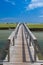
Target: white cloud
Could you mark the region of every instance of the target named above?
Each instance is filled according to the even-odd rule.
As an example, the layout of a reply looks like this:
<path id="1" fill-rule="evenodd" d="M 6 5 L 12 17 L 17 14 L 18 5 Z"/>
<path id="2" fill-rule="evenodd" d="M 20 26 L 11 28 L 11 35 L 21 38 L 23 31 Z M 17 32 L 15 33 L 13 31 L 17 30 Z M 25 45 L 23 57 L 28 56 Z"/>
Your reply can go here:
<path id="1" fill-rule="evenodd" d="M 9 4 L 15 5 L 15 2 L 7 0 L 4 1 L 11 3 Z"/>
<path id="2" fill-rule="evenodd" d="M 42 14 L 41 16 L 38 16 L 42 18 L 43 16 Z"/>
<path id="3" fill-rule="evenodd" d="M 43 0 L 31 0 L 31 3 L 27 5 L 29 6 L 26 7 L 26 10 L 29 10 L 40 7 L 43 7 Z"/>
<path id="4" fill-rule="evenodd" d="M 31 2 L 38 2 L 40 0 L 31 0 Z"/>
<path id="5" fill-rule="evenodd" d="M 15 3 L 13 2 L 10 4 L 15 5 Z"/>

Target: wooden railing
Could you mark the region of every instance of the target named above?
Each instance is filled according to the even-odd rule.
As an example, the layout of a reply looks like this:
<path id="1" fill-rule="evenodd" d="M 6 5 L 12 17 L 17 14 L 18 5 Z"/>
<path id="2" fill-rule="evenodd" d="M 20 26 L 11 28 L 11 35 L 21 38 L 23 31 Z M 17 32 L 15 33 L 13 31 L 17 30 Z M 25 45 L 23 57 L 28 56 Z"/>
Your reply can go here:
<path id="1" fill-rule="evenodd" d="M 29 35 L 29 46 L 31 46 L 31 43 L 33 45 L 34 49 L 34 61 L 36 61 L 36 51 L 37 43 L 37 39 L 29 29 L 26 25 L 27 24 L 22 24 L 24 25 L 24 29 L 25 29 L 27 33 L 26 32 L 27 36 L 27 39 Z"/>
<path id="2" fill-rule="evenodd" d="M 10 60 L 10 46 L 12 40 L 13 46 L 14 46 L 15 39 L 17 36 L 20 24 L 21 23 L 19 23 L 16 28 L 11 34 L 8 38 L 8 45 L 9 43 L 8 48 L 8 63 Z"/>

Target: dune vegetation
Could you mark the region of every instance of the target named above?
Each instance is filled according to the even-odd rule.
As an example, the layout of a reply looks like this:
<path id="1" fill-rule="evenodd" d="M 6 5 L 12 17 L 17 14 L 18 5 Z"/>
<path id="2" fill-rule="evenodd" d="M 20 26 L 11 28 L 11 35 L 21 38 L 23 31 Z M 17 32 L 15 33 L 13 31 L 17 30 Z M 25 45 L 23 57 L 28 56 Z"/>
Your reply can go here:
<path id="1" fill-rule="evenodd" d="M 30 28 L 43 28 L 43 24 L 28 24 L 26 25 Z"/>
<path id="2" fill-rule="evenodd" d="M 7 24 L 9 23 L 5 24 L 0 24 L 0 29 L 5 29 L 14 28 L 18 25 L 16 24 L 12 24 L 14 23 L 10 24 L 11 23 Z"/>

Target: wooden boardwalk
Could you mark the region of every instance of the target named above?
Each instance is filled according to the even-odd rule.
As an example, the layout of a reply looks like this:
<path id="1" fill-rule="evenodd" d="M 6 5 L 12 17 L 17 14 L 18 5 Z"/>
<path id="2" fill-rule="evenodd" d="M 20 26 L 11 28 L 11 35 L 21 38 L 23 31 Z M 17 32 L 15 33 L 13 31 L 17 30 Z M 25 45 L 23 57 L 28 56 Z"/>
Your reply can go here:
<path id="1" fill-rule="evenodd" d="M 16 39 L 15 40 L 15 45 L 14 46 L 10 46 L 10 62 L 4 62 L 3 61 L 3 65 L 39 65 L 41 64 L 35 63 L 31 63 L 30 60 L 31 62 L 29 53 L 26 40 L 24 32 L 24 28 L 22 24 L 19 29 L 19 31 Z M 5 60 L 6 61 L 7 61 L 7 56 Z"/>

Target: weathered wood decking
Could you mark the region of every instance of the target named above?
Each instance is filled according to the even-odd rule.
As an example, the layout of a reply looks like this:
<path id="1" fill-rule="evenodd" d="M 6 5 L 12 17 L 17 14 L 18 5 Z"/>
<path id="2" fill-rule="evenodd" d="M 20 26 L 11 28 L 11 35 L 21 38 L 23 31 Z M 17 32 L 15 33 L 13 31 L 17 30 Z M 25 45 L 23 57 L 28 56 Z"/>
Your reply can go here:
<path id="1" fill-rule="evenodd" d="M 3 65 L 41 65 L 38 63 L 33 63 L 31 62 L 30 53 L 28 49 L 27 43 L 25 35 L 25 33 L 23 25 L 21 25 L 19 29 L 19 31 L 16 39 L 15 40 L 14 46 L 11 46 L 10 44 L 10 62 L 3 62 Z M 33 47 L 32 49 L 32 54 L 34 54 Z M 5 61 L 7 61 L 7 57 L 6 55 Z M 29 42 L 29 41 L 28 40 L 28 42 Z"/>

